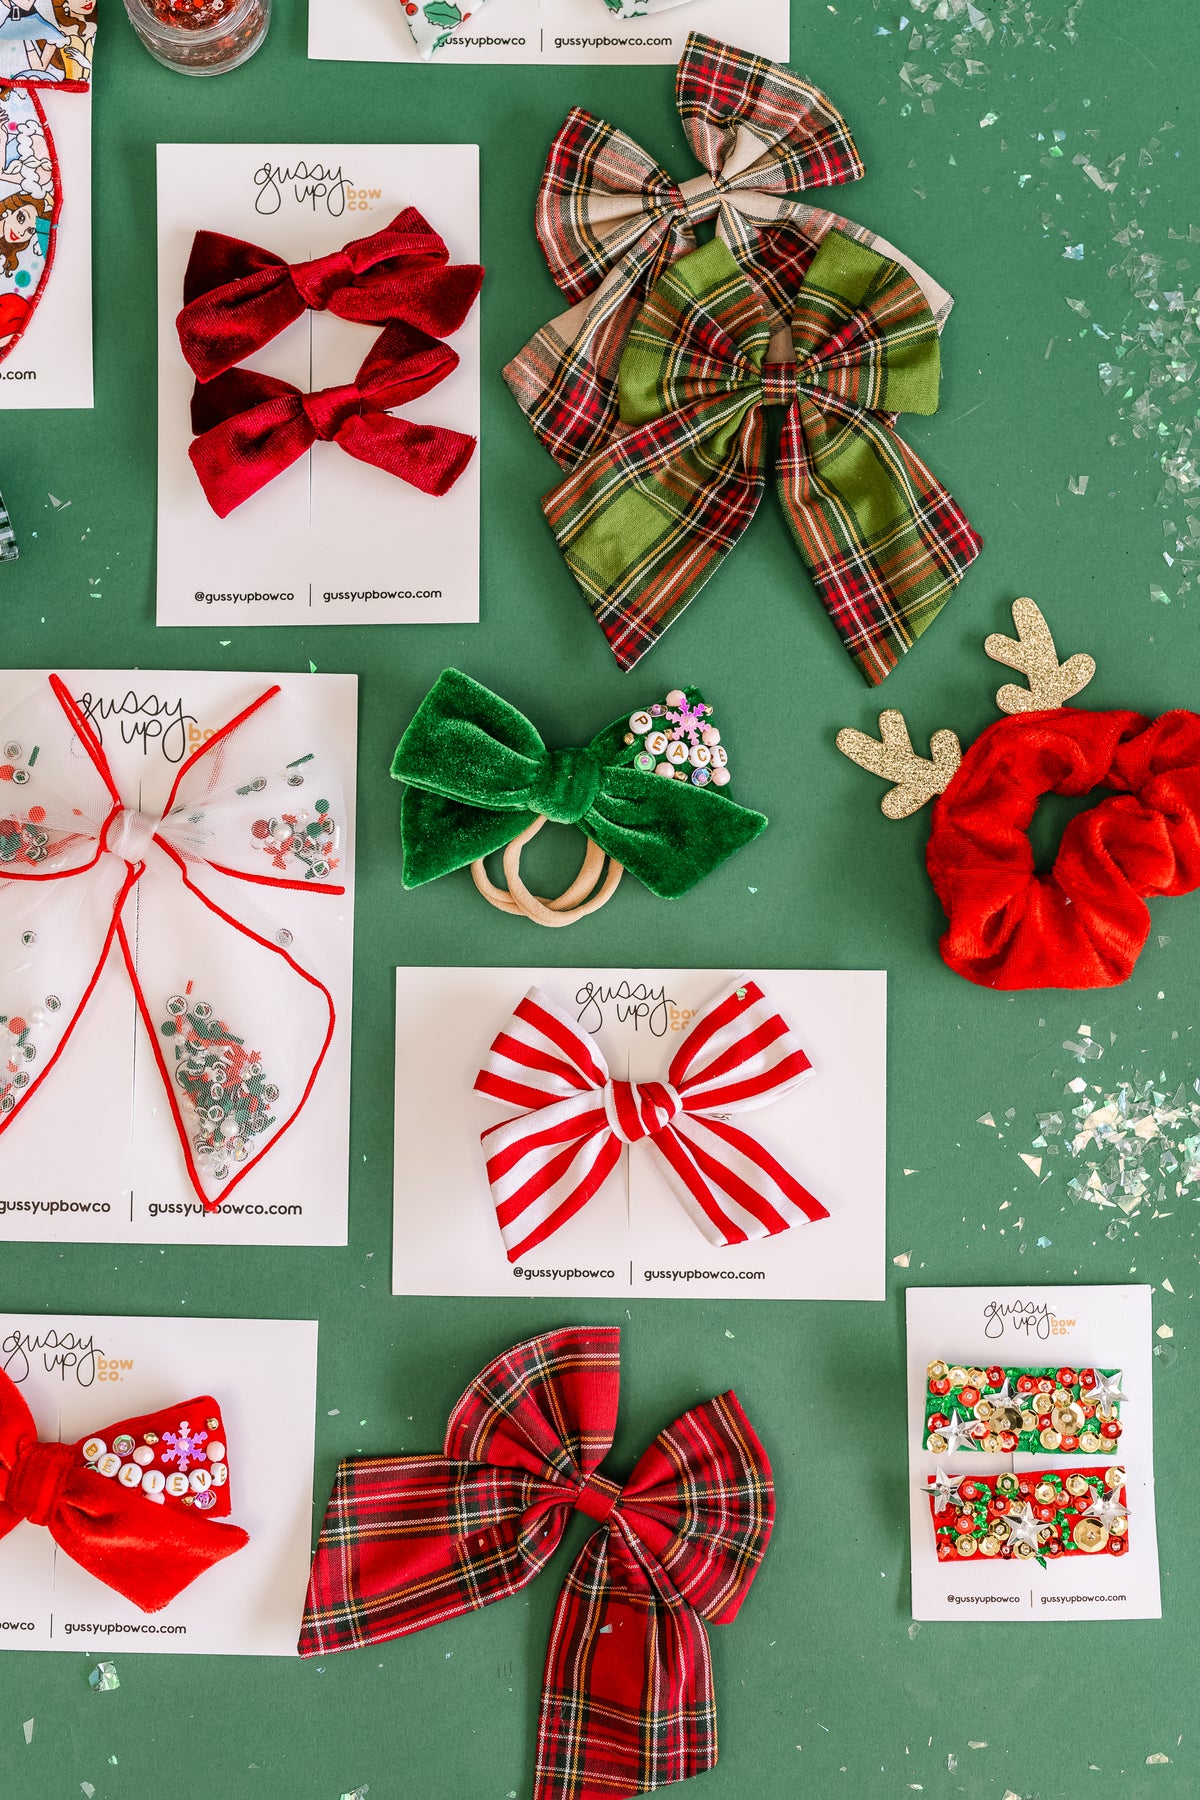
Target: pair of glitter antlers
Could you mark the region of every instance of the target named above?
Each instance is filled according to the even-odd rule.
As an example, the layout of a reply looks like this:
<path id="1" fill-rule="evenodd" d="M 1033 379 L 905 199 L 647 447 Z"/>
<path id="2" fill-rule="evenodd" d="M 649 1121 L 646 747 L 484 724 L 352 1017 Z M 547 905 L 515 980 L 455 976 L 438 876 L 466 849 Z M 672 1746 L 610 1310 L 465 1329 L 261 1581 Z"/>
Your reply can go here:
<path id="1" fill-rule="evenodd" d="M 1064 1557 L 1101 1554 L 1124 1555 L 1130 1547 L 1125 1470 L 1114 1463 L 1085 1467 L 1073 1462 L 1049 1468 L 980 1475 L 947 1474 L 940 1466 L 920 1484 L 929 1501 L 939 1561 L 1037 1560 L 1041 1564 Z M 1119 1406 L 1126 1400 L 1120 1372 L 1094 1367 L 970 1367 L 934 1360 L 926 1370 L 924 1447 L 935 1456 L 969 1453 L 1072 1457 L 1115 1453 L 1123 1430 Z"/>

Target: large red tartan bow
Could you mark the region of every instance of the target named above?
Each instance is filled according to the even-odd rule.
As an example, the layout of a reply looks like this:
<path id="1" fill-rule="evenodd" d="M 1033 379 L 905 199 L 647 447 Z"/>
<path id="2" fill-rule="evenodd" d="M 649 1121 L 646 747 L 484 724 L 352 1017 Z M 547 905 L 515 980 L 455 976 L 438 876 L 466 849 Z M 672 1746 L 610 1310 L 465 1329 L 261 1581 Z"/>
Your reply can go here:
<path id="1" fill-rule="evenodd" d="M 395 323 L 382 332 L 351 383 L 306 394 L 290 383 L 254 370 L 238 368 L 196 387 L 191 407 L 194 438 L 189 454 L 211 507 L 223 518 L 306 454 L 318 440 L 336 443 L 349 454 L 437 497 L 448 492 L 470 461 L 477 440 L 458 431 L 393 417 L 390 410 L 423 395 L 448 377 L 458 365 L 457 352 L 412 326 Z"/>
<path id="2" fill-rule="evenodd" d="M 219 1406 L 211 1396 L 201 1396 L 163 1412 L 123 1421 L 74 1444 L 38 1441 L 36 1424 L 20 1391 L 6 1373 L 0 1372 L 0 1539 L 26 1520 L 45 1527 L 66 1556 L 145 1612 L 159 1611 L 209 1568 L 244 1547 L 250 1539 L 241 1527 L 214 1524 L 231 1511 L 224 1433 Z"/>
<path id="3" fill-rule="evenodd" d="M 407 207 L 383 229 L 314 260 L 291 265 L 278 255 L 245 241 L 209 231 L 197 232 L 184 281 L 184 304 L 176 323 L 183 355 L 201 382 L 213 379 L 265 345 L 308 309 L 328 311 L 348 321 L 379 325 L 402 320 L 439 339 L 460 328 L 480 290 L 484 272 L 479 265 L 450 265 L 447 244 L 414 207 Z"/>
<path id="4" fill-rule="evenodd" d="M 514 1262 L 555 1233 L 597 1193 L 628 1145 L 643 1140 L 656 1152 L 686 1212 L 710 1243 L 730 1245 L 768 1237 L 829 1214 L 771 1153 L 726 1116 L 770 1105 L 808 1078 L 813 1067 L 794 1034 L 754 981 L 738 978 L 701 1010 L 670 1062 L 666 1083 L 613 1080 L 598 1044 L 538 988 L 531 989 L 493 1045 L 474 1087 L 488 1097 L 523 1108 L 522 1114 L 482 1133 L 489 1178 L 508 1258 Z"/>
<path id="5" fill-rule="evenodd" d="M 521 1591 L 555 1553 L 573 1510 L 598 1524 L 566 1577 L 555 1611 L 543 1686 L 533 1800 L 618 1800 L 705 1772 L 717 1761 L 715 1706 L 706 1623 L 728 1623 L 738 1614 L 765 1552 L 774 1519 L 774 1490 L 769 1460 L 733 1393 L 694 1408 L 658 1436 L 623 1487 L 598 1472 L 614 1438 L 619 1394 L 619 1331 L 615 1328 L 568 1328 L 532 1339 L 499 1357 L 473 1382 L 449 1420 L 444 1456 L 347 1459 L 339 1469 L 316 1554 L 299 1647 L 302 1655 L 324 1654 L 412 1633 Z"/>

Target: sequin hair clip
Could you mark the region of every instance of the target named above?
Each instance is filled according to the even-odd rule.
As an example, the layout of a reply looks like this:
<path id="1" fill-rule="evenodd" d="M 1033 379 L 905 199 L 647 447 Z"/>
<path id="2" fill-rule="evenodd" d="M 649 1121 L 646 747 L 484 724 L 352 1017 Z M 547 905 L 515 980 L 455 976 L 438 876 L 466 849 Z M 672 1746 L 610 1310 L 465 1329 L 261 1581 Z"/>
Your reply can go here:
<path id="1" fill-rule="evenodd" d="M 939 1561 L 1036 1560 L 1044 1569 L 1049 1561 L 1067 1557 L 1105 1553 L 1119 1557 L 1130 1549 L 1130 1526 L 1125 1471 L 1116 1465 L 1057 1472 L 1002 1473 L 994 1476 L 953 1476 L 940 1469 L 922 1485 L 928 1494 Z"/>
<path id="2" fill-rule="evenodd" d="M 975 1450 L 987 1454 L 1112 1453 L 1122 1433 L 1119 1403 L 1129 1398 L 1121 1389 L 1122 1373 L 1098 1368 L 1021 1368 L 996 1365 L 970 1368 L 935 1359 L 927 1369 L 924 1448 L 937 1456 Z"/>
<path id="3" fill-rule="evenodd" d="M 1007 683 L 996 696 L 1003 719 L 987 728 L 965 752 L 951 730 L 935 732 L 927 759 L 917 753 L 900 712 L 881 713 L 878 740 L 851 728 L 838 733 L 837 747 L 852 760 L 891 784 L 881 804 L 885 817 L 902 821 L 933 800 L 933 820 L 926 858 L 929 877 L 950 923 L 939 948 L 947 967 L 977 985 L 1008 991 L 1047 988 L 1087 989 L 1115 985 L 1129 978 L 1151 931 L 1150 897 L 1183 895 L 1200 886 L 1200 715 L 1177 709 L 1152 720 L 1132 710 L 1083 711 L 1068 704 L 1092 681 L 1096 666 L 1092 656 L 1077 653 L 1060 662 L 1050 628 L 1032 599 L 1014 602 L 1015 640 L 996 633 L 985 640 L 986 655 L 1025 676 L 1027 687 Z M 1097 787 L 1111 790 L 1103 801 L 1069 821 L 1051 870 L 1037 870 L 1027 831 L 1043 795 L 1085 796 Z"/>

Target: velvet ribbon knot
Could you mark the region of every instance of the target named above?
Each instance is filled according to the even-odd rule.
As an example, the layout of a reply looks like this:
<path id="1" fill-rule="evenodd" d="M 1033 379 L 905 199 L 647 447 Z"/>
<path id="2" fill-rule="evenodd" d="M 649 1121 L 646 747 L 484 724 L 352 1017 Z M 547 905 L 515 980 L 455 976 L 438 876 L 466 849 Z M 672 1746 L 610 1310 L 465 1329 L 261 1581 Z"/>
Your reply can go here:
<path id="1" fill-rule="evenodd" d="M 576 825 L 605 853 L 660 897 L 679 897 L 765 828 L 766 819 L 728 799 L 724 793 L 644 773 L 633 765 L 640 743 L 628 745 L 628 714 L 597 735 L 588 746 L 551 753 L 530 720 L 496 694 L 459 671 L 446 669 L 423 700 L 397 748 L 391 774 L 406 785 L 401 813 L 405 888 L 414 888 L 503 849 L 539 815 Z"/>
<path id="2" fill-rule="evenodd" d="M 905 267 L 839 231 L 829 231 L 813 258 L 788 321 L 794 358 L 780 357 L 762 305 L 725 243 L 715 240 L 670 267 L 630 332 L 618 379 L 623 436 L 585 460 L 542 503 L 558 543 L 621 667 L 630 668 L 647 652 L 722 563 L 756 513 L 766 485 L 765 405 L 787 407 L 775 478 L 780 501 L 802 559 L 845 646 L 867 681 L 879 683 L 934 618 L 982 545 L 954 500 L 892 429 L 896 412 L 933 413 L 938 405 L 940 354 L 937 326 L 921 288 Z"/>
<path id="3" fill-rule="evenodd" d="M 531 988 L 493 1044 L 474 1085 L 477 1092 L 518 1112 L 480 1134 L 497 1220 L 510 1263 L 541 1246 L 597 1194 L 619 1162 L 625 1146 L 646 1142 L 688 1217 L 710 1243 L 726 1246 L 767 1238 L 829 1214 L 762 1142 L 731 1119 L 772 1104 L 803 1083 L 812 1065 L 794 1033 L 751 978 L 734 980 L 698 1013 L 671 1060 L 665 1082 L 614 1080 L 598 1043 L 540 989 Z"/>
<path id="4" fill-rule="evenodd" d="M 701 1774 L 717 1761 L 715 1702 L 706 1625 L 732 1622 L 745 1600 L 767 1547 L 774 1518 L 774 1488 L 767 1456 L 733 1393 L 697 1406 L 659 1435 L 623 1485 L 599 1473 L 615 1434 L 619 1391 L 619 1332 L 610 1328 L 572 1328 L 544 1334 L 501 1355 L 475 1379 L 450 1417 L 443 1455 L 348 1459 L 340 1465 L 316 1552 L 299 1648 L 304 1656 L 323 1655 L 416 1632 L 523 1590 L 554 1555 L 572 1513 L 581 1512 L 597 1526 L 567 1574 L 556 1608 L 543 1685 L 533 1800 L 616 1800 Z"/>
<path id="5" fill-rule="evenodd" d="M 446 243 L 414 207 L 407 207 L 386 227 L 327 255 L 294 264 L 252 243 L 207 231 L 197 232 L 185 277 L 184 304 L 176 323 L 183 355 L 201 382 L 212 380 L 264 346 L 307 310 L 329 311 L 348 321 L 377 325 L 402 322 L 438 339 L 459 329 L 478 296 L 484 273 L 478 265 L 450 265 Z"/>
<path id="6" fill-rule="evenodd" d="M 530 810 L 543 814 L 552 822 L 577 825 L 591 810 L 601 786 L 602 772 L 597 756 L 586 746 L 548 752 L 545 765 L 532 782 L 530 790 Z"/>
<path id="7" fill-rule="evenodd" d="M 241 1549 L 250 1539 L 245 1531 L 174 1499 L 156 1504 L 139 1490 L 100 1473 L 83 1455 L 84 1438 L 73 1444 L 38 1441 L 36 1425 L 22 1393 L 6 1373 L 0 1372 L 0 1539 L 25 1522 L 48 1530 L 55 1543 L 72 1561 L 145 1612 L 159 1611 L 209 1568 Z M 125 1433 L 142 1441 L 144 1431 L 163 1428 L 163 1416 L 157 1413 L 107 1427 L 101 1435 L 109 1445 Z M 179 1417 L 203 1418 L 219 1410 L 211 1396 L 200 1396 L 176 1410 Z M 228 1485 L 220 1490 L 219 1509 L 229 1512 Z"/>
<path id="8" fill-rule="evenodd" d="M 433 389 L 453 371 L 459 360 L 453 349 L 407 324 L 386 327 L 364 361 L 354 382 L 305 395 L 292 384 L 249 369 L 235 369 L 195 388 L 192 403 L 193 442 L 188 451 L 210 505 L 223 518 L 307 453 L 318 440 L 336 443 L 349 454 L 435 497 L 445 494 L 460 477 L 473 455 L 476 439 L 459 432 L 393 417 L 391 410 Z"/>

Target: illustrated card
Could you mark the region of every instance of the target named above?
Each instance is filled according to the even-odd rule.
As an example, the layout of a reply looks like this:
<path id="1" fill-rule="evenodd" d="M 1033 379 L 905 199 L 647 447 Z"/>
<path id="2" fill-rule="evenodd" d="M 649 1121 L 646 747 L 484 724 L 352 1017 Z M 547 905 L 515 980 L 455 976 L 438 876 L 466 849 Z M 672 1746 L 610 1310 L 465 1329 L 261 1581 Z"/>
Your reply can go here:
<path id="1" fill-rule="evenodd" d="M 486 4 L 447 4 L 447 0 L 309 0 L 309 57 L 315 59 L 385 62 L 421 62 L 404 13 L 427 7 L 434 22 L 457 27 L 433 60 L 451 69 L 466 64 L 671 64 L 680 60 L 690 31 L 703 32 L 779 62 L 789 59 L 790 35 L 788 0 L 739 0 L 735 15 L 727 0 L 700 0 L 648 13 L 633 0 L 486 0 Z"/>
<path id="2" fill-rule="evenodd" d="M 23 1519 L 0 1543 L 0 1649 L 67 1651 L 105 1658 L 116 1653 L 294 1657 L 306 1592 L 310 1559 L 318 1327 L 316 1322 L 0 1314 L 0 1368 L 16 1384 L 34 1420 L 40 1442 L 86 1443 L 90 1481 L 137 1485 L 136 1501 L 150 1512 L 185 1504 L 173 1491 L 185 1464 L 190 1504 L 220 1494 L 210 1509 L 211 1529 L 222 1530 L 221 1514 L 248 1533 L 249 1544 L 209 1568 L 162 1610 L 148 1614 L 65 1555 L 45 1528 Z M 162 1432 L 126 1441 L 106 1428 L 141 1415 L 162 1413 Z M 187 1400 L 209 1394 L 220 1406 L 218 1425 L 188 1415 Z M 94 1455 L 103 1443 L 104 1473 Z"/>
<path id="3" fill-rule="evenodd" d="M 52 832 L 54 798 L 67 786 L 85 811 L 97 777 L 82 737 L 55 698 L 48 671 L 0 673 L 0 1241 L 340 1246 L 346 1242 L 354 905 L 357 683 L 355 676 L 63 670 L 58 677 L 103 758 L 124 812 L 85 829 L 70 879 L 32 880 L 44 856 L 72 858 Z M 200 862 L 177 863 L 151 833 L 176 782 L 208 766 L 215 755 L 213 815 L 223 822 Z M 185 847 L 198 806 L 171 813 L 166 840 Z M 119 893 L 139 860 L 147 869 L 118 907 Z M 200 1192 L 227 1196 L 207 1214 Z"/>
<path id="4" fill-rule="evenodd" d="M 321 441 L 222 520 L 209 505 L 189 458 L 193 375 L 180 350 L 175 324 L 195 232 L 202 228 L 249 242 L 292 263 L 313 260 L 382 229 L 410 205 L 443 237 L 453 263 L 479 262 L 479 153 L 475 145 L 311 144 L 163 144 L 158 147 L 159 405 L 157 622 L 161 625 L 319 625 L 476 622 L 479 616 L 479 449 L 447 493 L 437 498 L 328 441 Z M 327 311 L 308 311 L 248 360 L 248 367 L 289 383 L 304 394 L 351 384 L 382 329 L 344 320 Z M 460 360 L 448 377 L 393 415 L 422 426 L 441 426 L 478 439 L 480 411 L 479 303 L 448 342 Z"/>
<path id="5" fill-rule="evenodd" d="M 57 92 L 40 87 L 35 94 L 13 87 L 0 100 L 4 128 L 0 193 L 0 348 L 15 335 L 16 340 L 0 365 L 0 410 L 85 409 L 93 406 L 92 245 L 92 100 L 90 92 Z"/>
<path id="6" fill-rule="evenodd" d="M 1151 1303 L 1150 1286 L 1071 1286 L 1059 1288 L 909 1288 L 907 1295 L 908 1416 L 913 1617 L 919 1620 L 1028 1621 L 1162 1617 L 1154 1496 Z"/>
<path id="7" fill-rule="evenodd" d="M 598 1152 L 615 1157 L 596 1192 L 548 1235 L 511 1259 L 500 1227 L 525 1205 L 507 1193 L 494 1200 L 479 1134 L 525 1110 L 473 1090 L 479 1071 L 529 989 L 537 986 L 603 1056 L 612 1083 L 662 1084 L 689 1037 L 740 971 L 518 968 L 399 968 L 397 975 L 393 1290 L 403 1294 L 508 1295 L 517 1287 L 536 1295 L 879 1300 L 884 1297 L 886 1086 L 886 976 L 880 972 L 770 970 L 746 973 L 797 1039 L 812 1068 L 789 1090 L 716 1120 L 753 1137 L 718 1144 L 724 1212 L 741 1217 L 737 1195 L 758 1184 L 765 1153 L 828 1214 L 770 1236 L 720 1244 L 707 1237 L 672 1184 L 664 1158 L 646 1141 L 629 1141 L 630 1121 L 616 1112 L 629 1148 Z M 579 1168 L 610 1138 L 598 1121 L 580 1151 Z M 599 1112 L 621 1102 L 595 1081 Z M 646 1121 L 665 1098 L 651 1090 Z M 523 1233 L 509 1230 L 509 1249 L 519 1250 Z M 706 1136 L 698 1152 L 702 1162 L 713 1146 Z"/>

